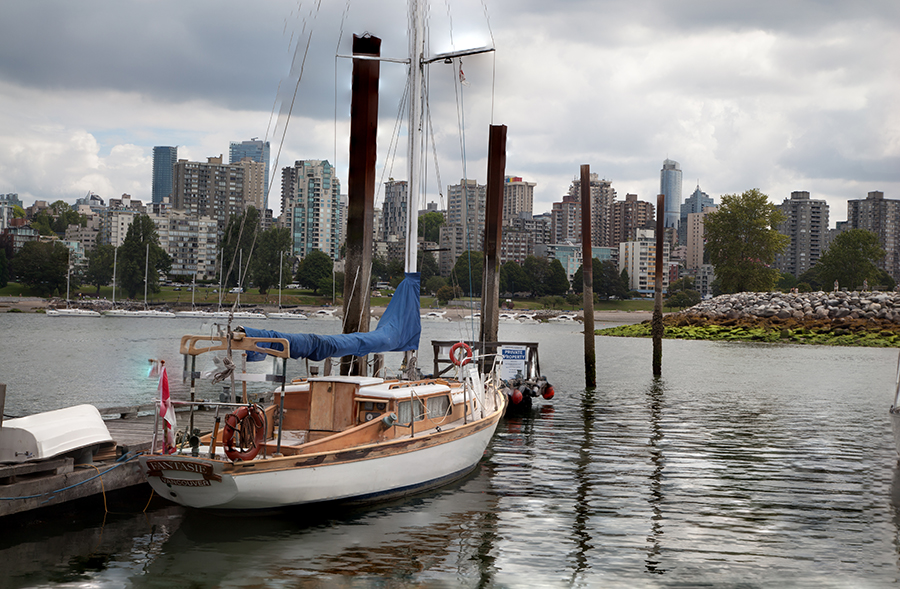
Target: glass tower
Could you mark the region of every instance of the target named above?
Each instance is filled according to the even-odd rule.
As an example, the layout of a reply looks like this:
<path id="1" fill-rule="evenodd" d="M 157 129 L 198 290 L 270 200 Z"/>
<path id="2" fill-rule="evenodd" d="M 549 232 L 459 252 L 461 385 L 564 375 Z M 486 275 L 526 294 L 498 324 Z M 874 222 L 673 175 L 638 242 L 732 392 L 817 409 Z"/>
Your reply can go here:
<path id="1" fill-rule="evenodd" d="M 162 202 L 164 198 L 173 196 L 174 184 L 174 167 L 177 161 L 177 147 L 167 146 L 155 146 L 153 150 L 152 189 L 152 203 L 158 203 Z M 169 202 L 174 202 L 171 197 Z"/>
<path id="2" fill-rule="evenodd" d="M 665 195 L 664 227 L 669 228 L 670 227 L 677 229 L 680 215 L 680 206 L 682 202 L 682 173 L 679 163 L 672 160 L 666 159 L 663 164 L 660 176 L 660 194 Z"/>

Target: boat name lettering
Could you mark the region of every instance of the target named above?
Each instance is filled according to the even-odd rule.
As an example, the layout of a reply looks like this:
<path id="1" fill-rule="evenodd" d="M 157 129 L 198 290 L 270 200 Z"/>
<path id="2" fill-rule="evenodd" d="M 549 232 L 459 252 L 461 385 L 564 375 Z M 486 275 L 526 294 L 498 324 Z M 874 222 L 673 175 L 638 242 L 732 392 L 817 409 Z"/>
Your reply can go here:
<path id="1" fill-rule="evenodd" d="M 211 480 L 221 482 L 221 476 L 215 474 L 212 465 L 203 464 L 192 462 L 165 460 L 147 460 L 147 467 L 148 469 L 147 476 L 158 476 L 165 482 L 185 486 L 208 486 Z M 169 479 L 161 475 L 163 470 L 176 471 L 191 472 L 203 475 L 203 481 L 199 480 Z"/>

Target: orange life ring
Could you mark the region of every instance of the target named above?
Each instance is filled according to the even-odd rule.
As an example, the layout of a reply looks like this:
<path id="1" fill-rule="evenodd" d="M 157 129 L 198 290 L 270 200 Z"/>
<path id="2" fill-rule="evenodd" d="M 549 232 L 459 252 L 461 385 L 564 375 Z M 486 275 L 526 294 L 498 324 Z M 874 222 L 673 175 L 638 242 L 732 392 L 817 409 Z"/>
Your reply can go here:
<path id="1" fill-rule="evenodd" d="M 451 347 L 449 354 L 451 362 L 457 366 L 463 366 L 472 360 L 472 350 L 470 346 L 464 342 L 458 342 Z M 456 352 L 461 348 L 465 349 L 465 356 L 461 359 L 457 356 Z"/>
<path id="2" fill-rule="evenodd" d="M 232 461 L 239 459 L 245 461 L 252 460 L 258 453 L 265 440 L 265 423 L 263 411 L 256 404 L 239 407 L 235 412 L 226 415 L 222 436 L 224 453 Z M 237 425 L 243 422 L 249 415 L 252 419 L 252 423 L 255 430 L 253 444 L 246 450 L 241 449 L 239 445 L 236 450 L 234 442 L 234 436 Z"/>

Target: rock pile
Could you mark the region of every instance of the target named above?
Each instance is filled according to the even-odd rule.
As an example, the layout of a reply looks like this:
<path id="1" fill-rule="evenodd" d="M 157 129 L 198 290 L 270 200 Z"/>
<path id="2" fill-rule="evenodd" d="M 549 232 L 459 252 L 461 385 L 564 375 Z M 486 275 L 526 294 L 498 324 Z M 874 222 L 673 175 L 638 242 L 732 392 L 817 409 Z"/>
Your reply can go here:
<path id="1" fill-rule="evenodd" d="M 780 320 L 792 320 L 797 322 L 830 320 L 835 321 L 864 320 L 882 324 L 889 323 L 900 324 L 900 292 L 824 292 L 820 291 L 809 293 L 783 293 L 779 292 L 743 293 L 718 296 L 675 314 L 673 319 L 680 317 L 689 321 L 694 318 L 710 321 L 759 320 L 776 323 Z"/>

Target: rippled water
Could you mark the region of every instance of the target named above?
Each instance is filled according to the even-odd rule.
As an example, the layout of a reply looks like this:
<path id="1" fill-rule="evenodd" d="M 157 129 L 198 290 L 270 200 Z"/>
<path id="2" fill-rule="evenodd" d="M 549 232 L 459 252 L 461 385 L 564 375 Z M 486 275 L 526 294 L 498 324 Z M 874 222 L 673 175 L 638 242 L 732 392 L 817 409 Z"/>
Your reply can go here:
<path id="1" fill-rule="evenodd" d="M 316 513 L 296 511 L 276 516 L 223 517 L 169 506 L 156 507 L 146 516 L 110 515 L 101 527 L 102 507 L 73 524 L 44 523 L 0 540 L 0 586 L 322 586 L 560 586 L 792 586 L 865 587 L 897 584 L 900 519 L 892 500 L 897 461 L 887 416 L 897 358 L 896 350 L 681 341 L 663 342 L 663 378 L 652 379 L 650 340 L 597 338 L 598 389 L 583 391 L 582 334 L 572 325 L 502 326 L 502 339 L 539 341 L 543 371 L 556 386 L 557 397 L 528 416 L 505 419 L 477 472 L 454 486 L 407 501 L 362 510 Z M 9 383 L 7 413 L 80 400 L 112 405 L 154 397 L 156 384 L 143 378 L 148 357 L 176 356 L 174 343 L 187 325 L 177 320 L 92 320 L 0 315 L 0 380 Z M 460 323 L 425 324 L 422 342 L 466 336 Z M 302 326 L 334 332 L 338 324 L 305 322 Z M 40 358 L 25 358 L 24 353 L 47 352 Z"/>

